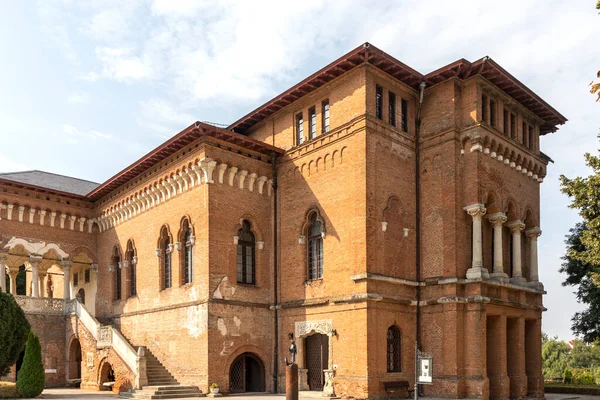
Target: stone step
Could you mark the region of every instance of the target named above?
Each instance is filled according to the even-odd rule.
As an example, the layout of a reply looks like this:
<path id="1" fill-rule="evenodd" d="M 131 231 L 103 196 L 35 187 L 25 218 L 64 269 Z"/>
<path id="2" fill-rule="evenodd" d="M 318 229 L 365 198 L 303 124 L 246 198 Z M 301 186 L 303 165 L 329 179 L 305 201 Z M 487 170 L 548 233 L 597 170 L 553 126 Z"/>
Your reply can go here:
<path id="1" fill-rule="evenodd" d="M 205 397 L 196 386 L 170 385 L 163 385 L 159 386 L 146 386 L 139 390 L 133 390 L 119 394 L 119 398 L 130 399 L 167 399 L 190 398 Z"/>

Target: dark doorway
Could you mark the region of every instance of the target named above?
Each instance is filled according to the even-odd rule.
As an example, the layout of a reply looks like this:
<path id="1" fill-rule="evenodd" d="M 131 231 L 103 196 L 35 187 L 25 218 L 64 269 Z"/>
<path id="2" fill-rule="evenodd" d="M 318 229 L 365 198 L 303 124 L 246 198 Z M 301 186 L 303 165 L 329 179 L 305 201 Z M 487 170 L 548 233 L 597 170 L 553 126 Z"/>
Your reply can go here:
<path id="1" fill-rule="evenodd" d="M 78 339 L 74 339 L 71 343 L 69 351 L 69 379 L 81 379 L 82 352 L 80 343 Z"/>
<path id="2" fill-rule="evenodd" d="M 328 368 L 328 361 L 329 339 L 327 335 L 323 334 L 315 334 L 305 338 L 306 360 L 306 366 L 308 370 L 308 384 L 311 391 L 319 391 L 323 390 L 324 384 L 324 370 Z"/>
<path id="3" fill-rule="evenodd" d="M 100 389 L 101 391 L 105 390 L 108 391 L 112 390 L 112 387 L 116 379 L 114 371 L 110 363 L 106 362 L 102 366 L 100 372 Z"/>
<path id="4" fill-rule="evenodd" d="M 76 297 L 80 302 L 80 303 L 85 305 L 85 292 L 83 288 L 81 288 L 78 292 L 76 296 Z"/>
<path id="5" fill-rule="evenodd" d="M 262 361 L 255 355 L 251 353 L 243 353 L 235 359 L 230 368 L 230 392 L 265 392 L 265 373 Z"/>
<path id="6" fill-rule="evenodd" d="M 26 276 L 25 267 L 26 266 L 22 265 L 19 267 L 19 271 L 16 278 L 16 294 L 25 296 L 27 294 L 26 291 Z"/>

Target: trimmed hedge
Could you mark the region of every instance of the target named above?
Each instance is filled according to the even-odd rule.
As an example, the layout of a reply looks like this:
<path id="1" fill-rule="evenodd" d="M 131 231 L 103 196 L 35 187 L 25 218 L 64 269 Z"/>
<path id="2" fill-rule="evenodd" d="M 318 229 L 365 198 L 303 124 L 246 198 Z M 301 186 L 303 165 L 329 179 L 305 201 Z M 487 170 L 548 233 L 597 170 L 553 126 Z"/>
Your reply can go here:
<path id="1" fill-rule="evenodd" d="M 45 384 L 45 373 L 42 361 L 41 346 L 38 338 L 31 330 L 29 333 L 22 366 L 18 373 L 16 385 L 19 392 L 23 397 L 33 398 L 39 396 L 43 391 Z"/>

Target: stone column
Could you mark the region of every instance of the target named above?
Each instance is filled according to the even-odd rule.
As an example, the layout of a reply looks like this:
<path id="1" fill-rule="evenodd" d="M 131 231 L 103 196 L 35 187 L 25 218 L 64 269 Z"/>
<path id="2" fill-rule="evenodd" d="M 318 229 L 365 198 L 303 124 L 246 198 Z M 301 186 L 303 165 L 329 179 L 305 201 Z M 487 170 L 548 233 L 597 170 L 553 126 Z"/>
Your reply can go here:
<path id="1" fill-rule="evenodd" d="M 529 245 L 530 251 L 529 257 L 530 269 L 530 281 L 529 286 L 536 289 L 543 290 L 544 288 L 541 282 L 539 282 L 538 269 L 538 238 L 542 232 L 539 227 L 533 227 L 533 228 L 526 230 L 525 233 L 529 240 L 530 246 Z"/>
<path id="2" fill-rule="evenodd" d="M 10 287 L 10 293 L 14 296 L 18 295 L 17 294 L 16 285 L 16 280 L 18 272 L 19 271 L 10 271 L 9 269 Z"/>
<path id="3" fill-rule="evenodd" d="M 507 218 L 505 214 L 501 212 L 491 214 L 488 218 L 493 226 L 494 244 L 494 248 L 493 271 L 490 275 L 491 278 L 503 282 L 508 282 L 508 275 L 504 272 L 503 257 L 502 225 L 506 222 Z"/>
<path id="4" fill-rule="evenodd" d="M 29 263 L 32 268 L 32 276 L 31 278 L 32 288 L 31 297 L 39 297 L 39 277 L 38 273 L 39 265 L 42 260 L 41 256 L 34 255 L 30 255 L 29 259 Z"/>
<path id="5" fill-rule="evenodd" d="M 519 285 L 526 285 L 527 283 L 526 279 L 522 275 L 522 267 L 521 262 L 522 258 L 521 247 L 521 233 L 525 226 L 523 222 L 519 220 L 514 220 L 506 225 L 510 228 L 513 240 L 513 250 L 512 248 L 513 266 L 512 277 L 510 278 L 510 282 Z"/>
<path id="6" fill-rule="evenodd" d="M 70 282 L 71 278 L 70 269 L 72 265 L 72 261 L 65 260 L 60 263 L 62 264 L 61 265 L 63 270 L 64 290 L 64 300 L 67 301 L 71 299 L 70 288 Z"/>
<path id="7" fill-rule="evenodd" d="M 7 291 L 6 284 L 6 262 L 8 258 L 8 254 L 6 253 L 0 253 L 0 292 L 5 292 Z"/>
<path id="8" fill-rule="evenodd" d="M 39 297 L 44 297 L 45 292 L 44 279 L 45 279 L 47 274 L 45 273 L 39 273 L 39 290 Z"/>
<path id="9" fill-rule="evenodd" d="M 472 266 L 467 270 L 466 279 L 474 279 L 489 278 L 489 272 L 483 266 L 482 232 L 482 217 L 485 215 L 486 211 L 485 207 L 481 204 L 477 203 L 464 207 L 464 209 L 472 218 Z"/>

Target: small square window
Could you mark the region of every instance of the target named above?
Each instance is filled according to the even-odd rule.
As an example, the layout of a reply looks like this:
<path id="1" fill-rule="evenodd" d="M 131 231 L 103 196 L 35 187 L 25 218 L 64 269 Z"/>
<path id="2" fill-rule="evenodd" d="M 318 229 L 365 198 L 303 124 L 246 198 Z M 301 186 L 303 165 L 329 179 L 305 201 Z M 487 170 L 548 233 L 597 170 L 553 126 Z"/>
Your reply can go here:
<path id="1" fill-rule="evenodd" d="M 79 278 L 78 280 L 79 277 L 77 272 L 76 271 L 73 275 L 73 286 L 78 286 L 78 282 Z"/>
<path id="2" fill-rule="evenodd" d="M 90 269 L 86 269 L 84 273 L 84 278 L 85 278 L 84 280 L 86 284 L 89 283 L 90 283 Z"/>

